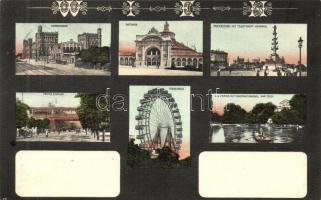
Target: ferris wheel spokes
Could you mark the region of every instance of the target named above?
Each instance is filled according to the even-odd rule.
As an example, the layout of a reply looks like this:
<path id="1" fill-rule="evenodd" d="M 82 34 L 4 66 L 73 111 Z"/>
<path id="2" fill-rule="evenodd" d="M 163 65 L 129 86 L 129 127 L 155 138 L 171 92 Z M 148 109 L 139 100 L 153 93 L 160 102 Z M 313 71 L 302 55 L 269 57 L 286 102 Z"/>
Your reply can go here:
<path id="1" fill-rule="evenodd" d="M 177 104 L 171 94 L 163 88 L 156 88 L 149 91 L 143 95 L 143 99 L 140 100 L 140 105 L 141 106 L 137 107 L 138 114 L 135 118 L 137 121 L 136 130 L 138 131 L 138 135 L 136 137 L 140 142 L 140 146 L 145 149 L 155 152 L 156 149 L 160 149 L 164 147 L 168 147 L 178 154 L 182 141 L 183 136 L 182 131 L 183 131 L 181 118 L 180 111 Z"/>

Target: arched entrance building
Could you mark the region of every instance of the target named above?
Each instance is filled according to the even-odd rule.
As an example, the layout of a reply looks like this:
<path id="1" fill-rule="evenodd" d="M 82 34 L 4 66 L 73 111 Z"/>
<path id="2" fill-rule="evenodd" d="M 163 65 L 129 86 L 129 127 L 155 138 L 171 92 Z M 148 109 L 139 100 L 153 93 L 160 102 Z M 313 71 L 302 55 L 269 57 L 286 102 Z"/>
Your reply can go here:
<path id="1" fill-rule="evenodd" d="M 169 24 L 165 21 L 164 30 L 160 33 L 156 28 L 152 27 L 147 34 L 143 35 L 136 35 L 135 46 L 136 44 L 136 52 L 119 52 L 119 65 L 134 65 L 137 67 L 150 67 L 159 68 L 182 67 L 186 67 L 188 66 L 198 68 L 202 68 L 203 63 L 203 59 L 202 54 L 191 48 L 175 40 L 175 34 L 169 30 Z M 132 62 L 126 62 L 126 59 L 131 59 Z"/>

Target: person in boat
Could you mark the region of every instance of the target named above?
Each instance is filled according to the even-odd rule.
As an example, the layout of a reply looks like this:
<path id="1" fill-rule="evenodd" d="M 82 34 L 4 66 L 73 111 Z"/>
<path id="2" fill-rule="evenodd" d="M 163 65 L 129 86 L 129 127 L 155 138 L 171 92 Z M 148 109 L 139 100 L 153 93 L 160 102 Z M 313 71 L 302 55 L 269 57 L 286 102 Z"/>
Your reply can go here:
<path id="1" fill-rule="evenodd" d="M 264 137 L 263 128 L 261 127 L 259 131 L 259 134 L 262 136 L 260 137 Z"/>

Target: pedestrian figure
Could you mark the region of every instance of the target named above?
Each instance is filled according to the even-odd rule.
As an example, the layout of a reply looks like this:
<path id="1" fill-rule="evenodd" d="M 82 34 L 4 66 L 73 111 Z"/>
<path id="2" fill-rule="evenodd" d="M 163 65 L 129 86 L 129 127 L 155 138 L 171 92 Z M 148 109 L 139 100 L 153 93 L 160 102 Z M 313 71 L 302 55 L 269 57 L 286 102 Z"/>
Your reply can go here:
<path id="1" fill-rule="evenodd" d="M 256 76 L 259 77 L 260 75 L 259 71 L 260 72 L 261 71 L 257 70 Z"/>
<path id="2" fill-rule="evenodd" d="M 268 74 L 267 69 L 265 69 L 264 74 L 264 76 L 267 76 Z"/>
<path id="3" fill-rule="evenodd" d="M 217 76 L 220 76 L 220 68 L 217 72 Z"/>
<path id="4" fill-rule="evenodd" d="M 48 129 L 45 130 L 46 137 L 48 137 Z"/>

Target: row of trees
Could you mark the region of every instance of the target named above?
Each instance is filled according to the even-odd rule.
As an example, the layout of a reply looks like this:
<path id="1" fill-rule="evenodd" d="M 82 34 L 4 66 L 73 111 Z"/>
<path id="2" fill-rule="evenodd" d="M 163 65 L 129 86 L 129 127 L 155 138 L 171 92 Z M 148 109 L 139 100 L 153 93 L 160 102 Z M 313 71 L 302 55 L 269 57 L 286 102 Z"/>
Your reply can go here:
<path id="1" fill-rule="evenodd" d="M 31 118 L 28 119 L 27 126 L 29 128 L 36 127 L 42 132 L 44 131 L 42 130 L 49 129 L 50 125 L 50 120 L 48 119 L 35 119 L 31 117 Z"/>
<path id="2" fill-rule="evenodd" d="M 276 108 L 277 108 L 274 104 L 270 103 L 262 103 L 256 104 L 250 112 L 246 112 L 241 106 L 231 103 L 227 104 L 224 110 L 224 114 L 221 116 L 216 113 L 212 113 L 211 119 L 213 123 L 217 122 L 229 124 L 234 124 L 236 123 L 241 124 L 245 123 L 252 124 L 263 124 L 267 123 L 268 119 L 272 119 L 273 123 L 278 124 L 298 124 L 303 125 L 306 121 L 306 114 L 307 104 L 306 95 L 294 95 L 289 102 L 291 109 L 284 109 L 279 112 L 275 112 Z"/>
<path id="3" fill-rule="evenodd" d="M 129 142 L 128 147 L 128 154 L 127 163 L 130 167 L 135 168 L 137 167 L 142 168 L 181 168 L 190 167 L 191 163 L 190 157 L 187 158 L 182 160 L 179 160 L 179 155 L 173 151 L 168 147 L 164 147 L 161 149 L 157 149 L 158 157 L 153 159 L 151 158 L 150 153 L 150 152 L 139 147 L 139 145 L 135 144 L 135 139 L 131 139 Z"/>
<path id="4" fill-rule="evenodd" d="M 95 138 L 96 137 L 98 141 L 100 139 L 99 134 L 100 131 L 104 132 L 103 133 L 103 141 L 105 141 L 105 132 L 110 130 L 110 118 L 109 111 L 105 110 L 100 110 L 98 109 L 96 104 L 97 98 L 99 94 L 80 93 L 75 96 L 80 99 L 80 105 L 76 110 L 77 113 L 82 126 L 86 131 L 86 135 L 87 133 L 87 129 L 91 130 L 91 132 L 95 134 Z M 100 101 L 100 105 L 105 108 L 108 108 L 109 104 L 109 103 L 106 98 L 106 101 Z"/>
<path id="5" fill-rule="evenodd" d="M 90 47 L 89 49 L 85 49 L 81 50 L 77 56 L 78 59 L 79 57 L 82 61 L 87 62 L 93 63 L 95 64 L 99 63 L 103 65 L 103 64 L 110 63 L 110 51 L 109 47 Z"/>
<path id="6" fill-rule="evenodd" d="M 39 119 L 29 118 L 28 115 L 29 106 L 21 101 L 20 100 L 16 100 L 16 128 L 29 127 L 27 128 L 37 127 L 40 131 L 46 129 L 48 129 L 50 125 L 50 123 L 49 119 L 42 119 L 44 120 Z"/>

